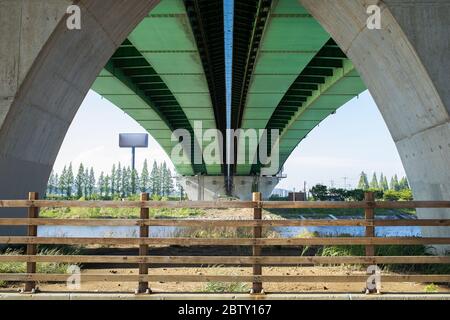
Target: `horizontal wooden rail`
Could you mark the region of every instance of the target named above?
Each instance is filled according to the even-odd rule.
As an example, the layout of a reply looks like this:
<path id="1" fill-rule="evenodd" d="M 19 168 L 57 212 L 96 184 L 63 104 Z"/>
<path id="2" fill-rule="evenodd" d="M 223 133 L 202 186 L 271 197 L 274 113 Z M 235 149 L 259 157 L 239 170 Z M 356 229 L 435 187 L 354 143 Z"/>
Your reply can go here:
<path id="1" fill-rule="evenodd" d="M 264 201 L 258 204 L 263 208 L 268 209 L 299 209 L 303 208 L 308 209 L 316 209 L 320 208 L 325 209 L 371 208 L 397 209 L 434 208 L 450 208 L 450 201 L 380 201 L 370 202 L 362 201 L 358 202 L 338 201 L 334 202 L 320 201 L 298 201 L 294 202 L 284 201 Z"/>
<path id="2" fill-rule="evenodd" d="M 54 208 L 65 207 L 92 208 L 201 208 L 205 209 L 226 208 L 250 208 L 279 209 L 299 209 L 303 208 L 312 209 L 341 209 L 370 208 L 395 209 L 408 208 L 412 209 L 417 208 L 450 208 L 450 201 L 377 201 L 373 202 L 359 201 L 352 202 L 346 201 L 278 201 L 262 201 L 258 202 L 248 201 L 100 201 L 52 200 L 0 200 L 0 208 L 19 208 L 36 207 L 41 208 L 50 207 Z"/>
<path id="3" fill-rule="evenodd" d="M 0 218 L 0 225 L 14 226 L 25 225 L 52 226 L 162 226 L 185 227 L 253 227 L 257 226 L 266 227 L 308 226 L 450 226 L 450 219 L 401 219 L 397 220 L 387 219 L 381 219 L 372 221 L 363 219 L 342 219 L 338 220 L 330 219 L 298 219 L 276 220 L 235 220 L 191 219 L 180 220 L 170 219 L 71 219 L 39 218 L 32 219 L 24 218 Z"/>
<path id="4" fill-rule="evenodd" d="M 344 275 L 322 276 L 256 276 L 234 275 L 134 275 L 110 274 L 106 275 L 96 274 L 82 274 L 80 282 L 97 281 L 126 282 L 143 282 L 147 281 L 152 282 L 245 282 L 274 282 L 283 283 L 304 282 L 313 283 L 317 282 L 332 283 L 358 282 L 365 283 L 369 275 Z M 450 275 L 385 275 L 381 274 L 381 282 L 413 282 L 436 283 L 446 283 L 450 282 Z M 70 274 L 36 274 L 0 274 L 0 280 L 7 281 L 39 281 L 66 282 Z"/>
<path id="5" fill-rule="evenodd" d="M 66 200 L 62 201 L 56 200 L 0 200 L 0 208 L 24 208 L 32 206 L 32 207 L 45 208 L 64 208 L 68 207 L 87 208 L 170 208 L 176 209 L 177 208 L 225 208 L 254 208 L 258 204 L 250 201 L 88 201 Z"/>
<path id="6" fill-rule="evenodd" d="M 25 262 L 48 263 L 100 263 L 123 264 L 141 263 L 156 264 L 180 264 L 201 265 L 205 264 L 234 265 L 250 265 L 254 264 L 273 265 L 324 265 L 347 264 L 450 264 L 450 256 L 344 256 L 260 256 L 256 257 L 252 256 L 102 256 L 80 255 L 0 255 L 0 262 Z"/>
<path id="7" fill-rule="evenodd" d="M 351 237 L 329 238 L 224 238 L 219 238 L 215 239 L 209 238 L 111 238 L 84 238 L 72 237 L 68 238 L 56 237 L 17 237 L 0 237 L 0 244 L 54 244 L 77 245 L 87 245 L 91 244 L 104 245 L 164 245 L 193 246 L 294 246 L 317 245 L 413 245 L 450 244 L 450 238 L 442 238 L 396 237 Z"/>

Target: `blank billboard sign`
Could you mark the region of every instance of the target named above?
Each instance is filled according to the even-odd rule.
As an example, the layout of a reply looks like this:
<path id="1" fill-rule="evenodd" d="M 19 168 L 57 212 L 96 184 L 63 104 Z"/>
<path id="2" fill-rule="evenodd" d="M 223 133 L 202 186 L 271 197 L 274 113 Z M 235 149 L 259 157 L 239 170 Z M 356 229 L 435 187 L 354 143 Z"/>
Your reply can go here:
<path id="1" fill-rule="evenodd" d="M 148 134 L 132 133 L 122 133 L 124 134 L 119 134 L 119 146 L 122 148 L 147 148 L 148 146 Z"/>

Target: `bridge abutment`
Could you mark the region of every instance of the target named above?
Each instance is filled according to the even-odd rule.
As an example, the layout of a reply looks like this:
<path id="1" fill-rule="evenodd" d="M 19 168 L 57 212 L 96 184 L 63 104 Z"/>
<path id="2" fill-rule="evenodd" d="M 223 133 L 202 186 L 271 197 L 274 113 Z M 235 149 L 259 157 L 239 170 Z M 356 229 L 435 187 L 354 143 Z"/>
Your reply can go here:
<path id="1" fill-rule="evenodd" d="M 194 176 L 190 177 L 183 177 L 179 180 L 187 195 L 189 200 L 196 201 L 213 201 L 227 196 L 224 177 L 222 176 Z M 262 192 L 262 199 L 268 199 L 281 178 L 280 177 L 262 176 L 235 176 L 233 179 L 233 183 L 231 193 L 232 196 L 244 201 L 252 201 L 252 192 Z"/>
<path id="2" fill-rule="evenodd" d="M 301 4 L 320 22 L 352 61 L 375 100 L 397 147 L 413 191 L 415 200 L 450 200 L 450 90 L 448 84 L 450 80 L 450 60 L 450 41 L 448 35 L 450 28 L 450 5 L 449 1 L 419 0 L 386 0 L 382 1 L 350 0 L 344 2 L 324 0 L 300 0 Z M 381 10 L 381 29 L 370 29 L 366 26 L 368 17 L 367 7 L 372 4 L 378 5 Z M 418 209 L 419 218 L 450 218 L 450 210 L 442 209 Z M 423 229 L 424 236 L 450 236 L 450 228 L 435 228 L 428 227 Z M 436 246 L 441 253 L 450 247 Z"/>

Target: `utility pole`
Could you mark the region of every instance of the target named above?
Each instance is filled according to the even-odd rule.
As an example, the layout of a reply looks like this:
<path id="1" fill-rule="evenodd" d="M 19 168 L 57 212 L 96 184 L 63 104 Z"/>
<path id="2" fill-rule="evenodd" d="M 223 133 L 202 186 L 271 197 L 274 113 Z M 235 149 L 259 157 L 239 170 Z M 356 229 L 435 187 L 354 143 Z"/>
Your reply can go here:
<path id="1" fill-rule="evenodd" d="M 344 181 L 344 189 L 347 189 L 347 181 L 348 177 L 343 177 Z"/>

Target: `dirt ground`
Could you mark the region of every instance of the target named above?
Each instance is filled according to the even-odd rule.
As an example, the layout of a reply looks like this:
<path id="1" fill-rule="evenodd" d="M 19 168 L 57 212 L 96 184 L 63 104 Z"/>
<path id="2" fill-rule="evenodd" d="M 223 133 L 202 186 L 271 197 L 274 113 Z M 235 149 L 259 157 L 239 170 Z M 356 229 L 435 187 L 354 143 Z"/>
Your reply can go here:
<path id="1" fill-rule="evenodd" d="M 266 292 L 277 293 L 314 293 L 318 292 L 323 293 L 361 293 L 364 287 L 364 283 L 265 283 L 264 288 Z M 263 267 L 263 275 L 360 275 L 365 273 L 359 270 L 353 270 L 348 267 Z M 217 267 L 197 268 L 151 268 L 149 274 L 174 275 L 251 275 L 251 268 L 245 267 L 237 267 L 231 268 Z M 90 282 L 82 283 L 79 290 L 68 290 L 74 292 L 104 292 L 133 293 L 137 287 L 136 283 Z M 184 292 L 207 292 L 207 285 L 203 283 L 178 283 L 151 282 L 150 286 L 153 292 L 158 293 L 171 292 L 169 293 Z M 427 292 L 427 285 L 416 283 L 382 283 L 382 293 L 400 292 L 405 293 L 423 293 Z M 137 269 L 90 269 L 82 271 L 81 279 L 84 274 L 137 274 Z M 43 292 L 64 292 L 68 291 L 65 283 L 55 284 L 40 283 L 38 288 Z M 446 293 L 450 292 L 450 288 L 446 286 L 436 286 L 435 292 Z M 0 289 L 0 291 L 15 291 L 23 287 L 20 285 L 14 285 L 7 288 Z M 244 293 L 251 288 L 251 284 L 243 284 L 242 288 Z"/>

